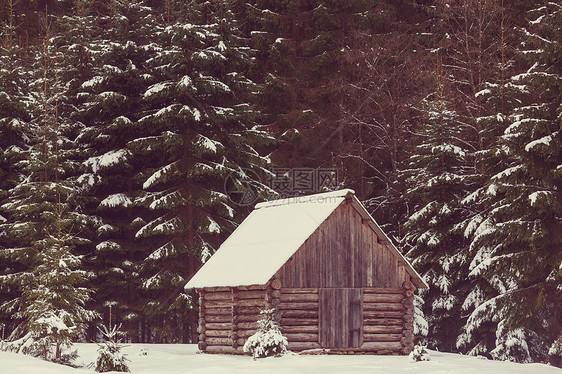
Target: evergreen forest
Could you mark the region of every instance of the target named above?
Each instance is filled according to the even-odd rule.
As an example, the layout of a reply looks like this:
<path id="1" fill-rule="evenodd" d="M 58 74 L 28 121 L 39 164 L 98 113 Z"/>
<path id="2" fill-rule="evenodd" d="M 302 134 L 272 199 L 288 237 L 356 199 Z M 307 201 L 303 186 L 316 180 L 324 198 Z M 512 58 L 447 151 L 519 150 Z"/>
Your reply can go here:
<path id="1" fill-rule="evenodd" d="M 183 292 L 183 286 L 253 208 L 256 201 L 317 192 L 314 188 L 351 188 L 431 287 L 416 297 L 419 314 L 416 338 L 432 349 L 520 362 L 546 362 L 562 355 L 562 5 L 559 1 L 529 0 L 0 0 L 0 346 L 63 363 L 73 360 L 72 342 L 98 340 L 99 324 L 120 325 L 130 343 L 193 343 L 197 341 L 197 294 Z M 331 182 L 321 187 L 320 174 L 332 176 Z M 314 175 L 318 185 L 306 183 Z"/>

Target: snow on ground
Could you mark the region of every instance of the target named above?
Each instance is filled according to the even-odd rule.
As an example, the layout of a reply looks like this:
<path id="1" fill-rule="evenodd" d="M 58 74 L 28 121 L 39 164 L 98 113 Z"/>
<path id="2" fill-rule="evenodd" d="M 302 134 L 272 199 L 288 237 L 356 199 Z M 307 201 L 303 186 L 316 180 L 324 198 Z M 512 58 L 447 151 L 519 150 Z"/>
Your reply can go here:
<path id="1" fill-rule="evenodd" d="M 271 358 L 255 360 L 248 356 L 213 355 L 198 353 L 196 345 L 166 345 L 132 344 L 125 348 L 131 373 L 136 374 L 216 374 L 238 374 L 242 373 L 271 374 L 355 374 L 365 373 L 372 374 L 402 373 L 421 374 L 535 374 L 562 373 L 560 369 L 542 364 L 519 364 L 507 362 L 494 361 L 468 356 L 430 351 L 431 361 L 413 363 L 405 356 L 383 356 L 363 355 L 351 356 L 329 355 L 294 355 L 290 354 L 280 358 Z M 76 369 L 46 362 L 39 359 L 7 352 L 0 352 L 0 371 L 4 374 L 82 374 L 95 372 L 87 367 Z M 97 344 L 76 344 L 80 355 L 79 361 L 86 365 L 97 358 Z M 148 349 L 148 355 L 141 355 L 142 349 Z"/>

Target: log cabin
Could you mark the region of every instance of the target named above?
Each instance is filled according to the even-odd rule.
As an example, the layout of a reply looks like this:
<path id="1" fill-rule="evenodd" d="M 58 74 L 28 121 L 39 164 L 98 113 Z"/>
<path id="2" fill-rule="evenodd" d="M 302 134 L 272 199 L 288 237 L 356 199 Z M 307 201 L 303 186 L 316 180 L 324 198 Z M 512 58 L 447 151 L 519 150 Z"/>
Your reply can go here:
<path id="1" fill-rule="evenodd" d="M 209 353 L 243 354 L 243 346 L 247 338 L 257 331 L 260 310 L 273 308 L 275 317 L 288 341 L 289 349 L 296 352 L 312 350 L 330 353 L 408 354 L 413 348 L 414 290 L 428 286 L 392 243 L 350 189 L 325 193 L 284 199 L 257 204 L 254 209 L 186 285 L 185 289 L 195 289 L 199 296 L 199 350 Z"/>

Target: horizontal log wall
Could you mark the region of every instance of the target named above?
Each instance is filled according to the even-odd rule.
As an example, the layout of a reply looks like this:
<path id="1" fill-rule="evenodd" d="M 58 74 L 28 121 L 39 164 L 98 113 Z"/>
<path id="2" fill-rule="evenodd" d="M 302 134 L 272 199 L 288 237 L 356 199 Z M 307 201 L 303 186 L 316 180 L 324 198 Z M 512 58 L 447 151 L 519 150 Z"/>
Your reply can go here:
<path id="1" fill-rule="evenodd" d="M 360 348 L 363 351 L 373 352 L 380 354 L 401 353 L 403 349 L 402 339 L 405 326 L 404 314 L 407 308 L 402 304 L 405 299 L 404 290 L 401 288 L 364 288 L 363 293 L 363 343 Z"/>
<path id="2" fill-rule="evenodd" d="M 288 340 L 289 344 L 288 348 L 292 351 L 301 351 L 311 349 L 320 349 L 318 330 L 319 319 L 318 321 L 319 293 L 318 288 L 281 288 L 278 294 L 279 302 L 277 307 L 279 311 L 281 331 Z"/>
<path id="3" fill-rule="evenodd" d="M 275 318 L 289 343 L 289 350 L 298 351 L 322 348 L 319 342 L 319 288 L 281 288 L 278 281 L 274 286 L 271 281 L 265 288 L 223 288 L 200 290 L 200 350 L 210 353 L 243 354 L 242 348 L 247 338 L 257 332 L 261 309 L 276 307 Z M 369 352 L 378 354 L 409 353 L 413 346 L 413 293 L 415 289 L 411 282 L 405 281 L 402 288 L 364 288 L 362 300 L 363 311 L 362 344 L 357 348 L 344 348 L 330 349 L 327 351 L 360 352 Z"/>
<path id="4" fill-rule="evenodd" d="M 257 322 L 260 317 L 260 311 L 266 308 L 271 308 L 271 295 L 268 295 L 268 289 L 264 286 L 252 286 L 248 287 L 220 288 L 210 288 L 199 290 L 200 297 L 199 344 L 199 349 L 208 353 L 237 354 L 244 354 L 243 346 L 248 337 L 254 334 L 257 330 L 258 326 Z"/>

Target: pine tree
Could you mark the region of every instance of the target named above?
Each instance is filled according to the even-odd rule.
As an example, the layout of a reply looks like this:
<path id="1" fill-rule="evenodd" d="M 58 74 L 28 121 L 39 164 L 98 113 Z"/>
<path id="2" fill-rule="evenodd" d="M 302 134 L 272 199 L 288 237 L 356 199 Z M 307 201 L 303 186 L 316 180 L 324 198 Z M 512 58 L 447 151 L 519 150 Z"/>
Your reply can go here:
<path id="1" fill-rule="evenodd" d="M 83 243 L 78 243 L 75 248 L 76 253 L 84 256 L 84 266 L 93 276 L 90 283 L 95 292 L 103 293 L 106 289 L 102 283 L 98 283 L 97 270 L 104 267 L 95 261 L 99 258 L 96 252 L 100 223 L 99 217 L 91 213 L 92 206 L 97 206 L 94 185 L 99 178 L 92 174 L 87 162 L 93 154 L 90 136 L 92 129 L 89 122 L 84 121 L 84 109 L 83 103 L 86 95 L 83 86 L 92 79 L 98 62 L 98 56 L 102 55 L 104 50 L 103 41 L 104 30 L 101 26 L 108 20 L 104 17 L 96 17 L 95 14 L 103 14 L 107 9 L 94 0 L 78 0 L 72 2 L 71 6 L 63 12 L 58 13 L 55 26 L 58 32 L 52 37 L 52 43 L 61 56 L 59 63 L 61 68 L 58 74 L 62 89 L 59 95 L 58 108 L 59 118 L 72 133 L 75 141 L 76 151 L 74 159 L 77 165 L 76 174 L 73 178 L 77 191 L 75 198 L 85 215 L 85 222 L 81 229 L 81 235 L 90 240 Z M 93 297 L 87 306 L 102 312 L 102 308 L 98 307 L 98 297 Z M 91 324 L 87 331 L 87 339 L 95 339 L 96 330 Z"/>
<path id="2" fill-rule="evenodd" d="M 447 68 L 447 75 L 443 77 L 455 90 L 446 95 L 458 116 L 458 141 L 466 151 L 460 174 L 464 186 L 456 206 L 463 212 L 450 228 L 448 235 L 452 239 L 451 250 L 457 254 L 459 267 L 457 271 L 467 278 L 474 252 L 469 244 L 473 233 L 489 205 L 489 200 L 485 186 L 490 176 L 496 166 L 493 153 L 488 151 L 503 128 L 505 115 L 496 105 L 500 103 L 499 93 L 504 91 L 503 82 L 498 78 L 505 70 L 501 45 L 503 41 L 495 37 L 497 32 L 492 32 L 500 29 L 501 13 L 497 2 L 464 0 L 454 3 L 443 3 L 438 9 L 437 32 L 444 37 L 444 47 L 443 53 Z M 464 288 L 457 290 L 455 296 L 458 302 L 453 314 L 457 314 L 459 323 L 466 320 L 460 316 L 479 302 L 480 290 L 487 286 L 480 278 L 463 279 Z M 455 342 L 446 349 L 466 351 L 477 354 L 488 351 L 485 339 L 474 345 L 465 344 L 462 328 L 450 332 Z"/>
<path id="3" fill-rule="evenodd" d="M 60 57 L 51 49 L 50 20 L 45 13 L 43 26 L 45 31 L 40 57 L 37 61 L 41 68 L 36 70 L 40 74 L 35 82 L 37 90 L 30 105 L 35 116 L 26 129 L 30 147 L 25 151 L 22 170 L 27 176 L 11 189 L 11 200 L 3 206 L 10 214 L 13 220 L 7 227 L 8 237 L 18 238 L 18 247 L 7 249 L 12 261 L 22 265 L 10 274 L 2 276 L 2 282 L 18 286 L 21 294 L 1 306 L 19 323 L 11 334 L 8 349 L 42 357 L 46 360 L 70 364 L 75 357 L 75 353 L 70 351 L 73 339 L 81 332 L 82 324 L 93 319 L 97 314 L 86 309 L 85 304 L 89 299 L 91 290 L 80 285 L 89 277 L 80 267 L 82 259 L 73 253 L 73 245 L 86 241 L 72 230 L 79 230 L 86 218 L 77 211 L 75 202 L 73 178 L 76 168 L 74 142 L 69 136 L 73 134 L 67 123 L 59 118 L 58 105 L 60 99 L 57 62 Z"/>
<path id="4" fill-rule="evenodd" d="M 258 322 L 258 331 L 248 338 L 243 347 L 244 352 L 250 352 L 254 358 L 277 357 L 286 353 L 288 343 L 287 338 L 282 335 L 280 328 L 276 321 L 274 319 L 274 309 L 265 309 L 260 312 L 261 316 Z"/>
<path id="5" fill-rule="evenodd" d="M 130 372 L 127 363 L 129 361 L 121 351 L 124 347 L 121 343 L 121 339 L 125 334 L 120 331 L 120 325 L 112 325 L 111 320 L 111 305 L 109 311 L 109 322 L 108 326 L 104 325 L 97 330 L 105 337 L 103 343 L 98 343 L 98 357 L 95 364 L 95 372 L 108 372 L 112 371 L 121 372 Z"/>
<path id="6" fill-rule="evenodd" d="M 429 345 L 446 350 L 453 350 L 455 335 L 462 322 L 458 317 L 460 296 L 464 289 L 465 272 L 463 270 L 463 237 L 453 234 L 454 225 L 461 220 L 464 212 L 457 202 L 464 192 L 461 170 L 466 150 L 451 141 L 455 130 L 455 122 L 444 119 L 448 134 L 441 140 L 439 134 L 439 119 L 433 118 L 437 123 L 430 121 L 423 130 L 424 142 L 418 148 L 418 154 L 412 156 L 409 168 L 403 172 L 408 176 L 408 182 L 411 187 L 408 193 L 410 201 L 418 202 L 403 228 L 407 233 L 404 239 L 411 248 L 407 253 L 430 286 L 429 292 L 423 295 L 425 301 L 424 312 L 429 318 Z"/>
<path id="7" fill-rule="evenodd" d="M 479 257 L 475 258 L 472 274 L 486 279 L 492 288 L 486 290 L 482 302 L 469 317 L 467 331 L 477 333 L 488 323 L 496 324 L 495 347 L 492 353 L 495 357 L 523 362 L 545 359 L 547 349 L 560 334 L 560 312 L 561 308 L 560 271 L 561 257 L 559 249 L 560 237 L 560 174 L 559 170 L 561 137 L 560 126 L 561 103 L 560 98 L 561 67 L 560 31 L 559 27 L 562 11 L 555 3 L 529 11 L 529 25 L 520 31 L 527 37 L 518 49 L 528 62 L 525 72 L 511 76 L 511 82 L 520 89 L 520 103 L 508 118 L 509 124 L 501 138 L 500 146 L 505 152 L 505 168 L 491 178 L 489 188 L 494 190 L 498 197 L 489 214 L 487 225 L 474 242 L 481 248 Z"/>
<path id="8" fill-rule="evenodd" d="M 144 304 L 139 295 L 138 271 L 135 266 L 136 261 L 142 258 L 143 244 L 135 239 L 134 234 L 145 219 L 133 203 L 141 188 L 140 181 L 134 178 L 136 172 L 144 167 L 135 161 L 126 144 L 138 136 L 136 122 L 143 116 L 142 95 L 155 78 L 145 68 L 145 62 L 151 58 L 156 47 L 150 42 L 154 17 L 150 9 L 141 1 L 112 0 L 99 10 L 100 16 L 94 17 L 94 3 L 83 11 L 73 23 L 86 28 L 84 41 L 74 46 L 74 54 L 82 60 L 82 75 L 86 78 L 74 90 L 74 99 L 78 114 L 73 119 L 83 125 L 78 139 L 84 145 L 87 156 L 83 162 L 87 170 L 80 178 L 86 199 L 86 211 L 93 221 L 94 236 L 92 254 L 88 259 L 88 265 L 96 275 L 94 282 L 97 288 L 95 308 L 101 314 L 112 304 L 116 315 L 123 317 L 123 326 L 133 340 L 148 340 L 147 331 L 142 329 Z"/>
<path id="9" fill-rule="evenodd" d="M 514 88 L 503 79 L 514 63 L 512 54 L 507 52 L 506 44 L 513 37 L 513 33 L 504 33 L 504 20 L 500 3 L 489 1 L 463 0 L 455 3 L 443 2 L 428 11 L 433 15 L 432 39 L 440 47 L 432 52 L 439 54 L 445 69 L 439 78 L 444 86 L 454 88 L 442 91 L 441 99 L 455 119 L 452 123 L 446 123 L 445 127 L 453 127 L 451 142 L 462 148 L 463 155 L 456 164 L 456 177 L 459 183 L 452 201 L 444 193 L 434 201 L 454 206 L 457 214 L 446 218 L 441 234 L 444 241 L 448 241 L 447 249 L 437 252 L 431 261 L 449 263 L 453 257 L 455 280 L 443 296 L 429 291 L 426 307 L 447 295 L 453 302 L 448 310 L 437 309 L 430 311 L 435 322 L 445 317 L 454 322 L 445 329 L 434 326 L 430 329 L 430 339 L 437 337 L 439 349 L 454 351 L 458 349 L 474 354 L 487 353 L 491 350 L 489 337 L 487 333 L 467 339 L 464 315 L 480 305 L 486 288 L 490 286 L 487 281 L 478 277 L 468 277 L 480 249 L 472 239 L 479 234 L 491 205 L 495 198 L 487 184 L 490 178 L 502 165 L 501 157 L 502 151 L 497 146 L 497 137 L 504 131 L 506 114 L 515 103 Z M 510 14 L 517 14 L 517 6 L 513 5 L 509 8 Z M 413 195 L 409 202 L 418 203 L 419 196 Z M 450 271 L 443 269 L 436 272 L 445 275 Z M 486 325 L 484 329 L 494 330 L 494 326 Z M 405 230 L 412 228 L 410 219 Z M 419 157 L 415 150 L 413 158 Z M 421 221 L 423 227 L 428 224 Z"/>
<path id="10" fill-rule="evenodd" d="M 465 169 L 467 154 L 466 144 L 459 140 L 464 129 L 462 119 L 451 99 L 449 88 L 454 86 L 444 79 L 450 74 L 443 72 L 442 49 L 435 49 L 435 78 L 436 92 L 423 100 L 421 109 L 425 114 L 426 121 L 417 132 L 420 140 L 403 173 L 403 177 L 406 181 L 408 200 L 414 204 L 413 211 L 404 225 L 407 255 L 430 286 L 429 291 L 423 295 L 425 302 L 423 310 L 429 321 L 428 345 L 444 350 L 451 351 L 455 349 L 456 336 L 462 324 L 460 313 L 461 301 L 467 288 L 466 280 L 467 270 L 465 264 L 466 240 L 454 231 L 455 225 L 465 217 L 466 212 L 458 202 L 466 192 L 465 177 Z"/>
<path id="11" fill-rule="evenodd" d="M 457 225 L 457 231 L 462 233 L 467 240 L 471 241 L 467 257 L 468 268 L 471 272 L 487 250 L 478 243 L 478 239 L 489 227 L 489 212 L 498 198 L 496 186 L 489 183 L 492 176 L 501 171 L 506 165 L 506 153 L 500 142 L 500 137 L 508 125 L 508 116 L 519 101 L 520 87 L 507 80 L 513 71 L 518 68 L 517 57 L 509 46 L 514 43 L 515 34 L 510 24 L 518 20 L 521 10 L 514 4 L 510 4 L 506 7 L 494 2 L 486 5 L 482 17 L 498 21 L 488 24 L 486 30 L 499 29 L 496 37 L 485 37 L 486 43 L 480 42 L 480 36 L 476 41 L 479 50 L 487 51 L 488 66 L 494 69 L 483 67 L 473 72 L 480 77 L 471 92 L 471 104 L 473 116 L 473 130 L 467 139 L 472 149 L 469 155 L 472 172 L 468 179 L 470 183 L 466 196 L 460 201 L 469 214 L 465 220 Z M 470 324 L 465 325 L 457 339 L 457 349 L 474 355 L 487 354 L 495 347 L 495 323 L 487 322 L 482 325 L 477 332 L 473 332 Z M 470 273 L 471 291 L 466 295 L 462 305 L 462 312 L 470 314 L 484 302 L 486 292 L 492 287 L 485 278 Z"/>
<path id="12" fill-rule="evenodd" d="M 25 354 L 41 357 L 46 360 L 67 364 L 71 364 L 77 356 L 75 351 L 71 350 L 73 341 L 82 332 L 83 324 L 92 320 L 97 316 L 95 312 L 89 311 L 84 307 L 90 298 L 90 289 L 79 286 L 87 275 L 85 271 L 80 270 L 81 258 L 72 253 L 72 243 L 78 239 L 72 234 L 66 234 L 62 232 L 62 225 L 69 225 L 63 218 L 63 205 L 59 204 L 56 218 L 61 226 L 58 232 L 51 234 L 43 240 L 36 242 L 37 254 L 33 259 L 34 265 L 30 273 L 17 274 L 12 278 L 26 281 L 22 294 L 16 301 L 18 310 L 13 317 L 24 321 L 15 331 L 12 337 L 16 337 L 18 332 L 26 332 L 20 339 L 10 343 L 9 348 Z"/>
<path id="13" fill-rule="evenodd" d="M 138 120 L 138 131 L 144 136 L 129 142 L 129 147 L 135 158 L 147 166 L 139 172 L 138 178 L 142 178 L 145 192 L 136 199 L 134 203 L 149 209 L 149 219 L 136 233 L 136 238 L 149 238 L 151 243 L 140 269 L 147 301 L 146 309 L 156 341 L 196 341 L 196 317 L 192 298 L 182 292 L 182 287 L 204 261 L 213 253 L 219 242 L 235 225 L 238 209 L 226 193 L 225 180 L 240 186 L 249 186 L 256 198 L 268 190 L 257 177 L 268 164 L 268 159 L 260 155 L 260 149 L 272 139 L 255 121 L 257 115 L 251 103 L 254 85 L 244 74 L 250 63 L 249 49 L 242 45 L 235 18 L 227 2 L 190 1 L 186 4 L 174 3 L 173 19 L 160 27 L 157 35 L 162 49 L 149 62 L 151 70 L 157 72 L 156 82 L 147 89 L 142 97 L 146 115 Z"/>
<path id="14" fill-rule="evenodd" d="M 29 145 L 29 140 L 27 131 L 31 117 L 29 112 L 30 108 L 30 100 L 28 88 L 30 80 L 30 74 L 24 69 L 22 55 L 22 48 L 17 42 L 14 14 L 15 0 L 7 3 L 9 12 L 6 23 L 2 29 L 0 40 L 0 177 L 0 260 L 0 276 L 16 272 L 19 265 L 7 256 L 5 249 L 17 247 L 17 238 L 8 236 L 8 229 L 12 221 L 10 213 L 6 206 L 11 200 L 11 190 L 25 178 L 22 168 L 23 155 Z M 17 295 L 17 288 L 0 282 L 0 304 L 9 300 Z M 0 312 L 0 325 L 9 326 L 10 316 Z"/>

